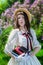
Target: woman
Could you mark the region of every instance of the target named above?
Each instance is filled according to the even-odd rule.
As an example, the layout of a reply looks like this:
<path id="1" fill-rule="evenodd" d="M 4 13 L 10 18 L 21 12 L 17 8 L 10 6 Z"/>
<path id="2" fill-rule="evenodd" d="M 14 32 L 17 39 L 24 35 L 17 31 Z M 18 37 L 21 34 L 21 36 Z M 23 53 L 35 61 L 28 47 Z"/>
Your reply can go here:
<path id="1" fill-rule="evenodd" d="M 37 41 L 36 34 L 35 34 L 35 31 L 32 28 L 30 28 L 31 16 L 30 12 L 26 8 L 20 8 L 16 10 L 14 14 L 15 17 L 14 17 L 15 23 L 16 25 L 15 25 L 15 29 L 12 30 L 9 36 L 8 41 L 6 45 L 4 50 L 6 54 L 9 54 L 11 57 L 10 61 L 8 62 L 8 65 L 34 65 L 35 64 L 35 65 L 41 65 L 36 56 L 35 55 L 40 50 L 41 47 L 41 45 L 39 44 L 38 40 Z M 11 52 L 14 48 L 18 46 L 24 46 L 25 48 L 27 48 L 28 52 L 25 55 L 24 57 L 20 57 L 21 58 L 15 59 L 9 52 Z M 32 51 L 33 48 L 33 51 Z M 9 52 L 8 51 L 9 51 Z"/>

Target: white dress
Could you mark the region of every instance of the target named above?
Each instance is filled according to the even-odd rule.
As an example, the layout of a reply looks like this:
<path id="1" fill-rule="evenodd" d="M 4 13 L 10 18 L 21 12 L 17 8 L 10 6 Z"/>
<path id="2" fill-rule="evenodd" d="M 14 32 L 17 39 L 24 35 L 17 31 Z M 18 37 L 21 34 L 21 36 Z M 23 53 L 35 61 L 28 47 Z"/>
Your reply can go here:
<path id="1" fill-rule="evenodd" d="M 13 29 L 10 34 L 8 38 L 7 45 L 6 43 L 4 51 L 7 55 L 8 50 L 11 52 L 14 48 L 14 47 L 18 45 L 23 46 L 26 48 L 27 48 L 27 41 L 26 36 L 25 38 L 22 34 L 24 31 L 21 32 L 19 29 Z M 19 59 L 18 60 L 11 57 L 11 58 L 8 63 L 8 65 L 41 65 L 39 61 L 36 56 L 30 56 L 26 54 L 25 56 Z M 36 37 L 35 31 L 32 29 L 30 29 L 30 31 L 33 37 L 32 48 L 34 49 L 36 47 L 40 47 L 41 49 L 41 46 Z"/>

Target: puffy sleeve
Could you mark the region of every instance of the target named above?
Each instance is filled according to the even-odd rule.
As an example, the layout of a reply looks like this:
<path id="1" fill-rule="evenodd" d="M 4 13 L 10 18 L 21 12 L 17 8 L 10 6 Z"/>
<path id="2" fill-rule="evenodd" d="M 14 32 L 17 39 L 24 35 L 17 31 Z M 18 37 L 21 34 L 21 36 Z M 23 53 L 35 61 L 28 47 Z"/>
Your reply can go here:
<path id="1" fill-rule="evenodd" d="M 33 49 L 36 47 L 40 47 L 41 49 L 41 45 L 37 39 L 36 35 L 35 30 L 31 29 L 31 33 L 33 38 L 33 42 L 32 45 Z"/>
<path id="2" fill-rule="evenodd" d="M 18 43 L 17 38 L 18 38 L 17 31 L 13 29 L 10 33 L 9 38 L 8 36 L 8 40 L 5 46 L 4 52 L 7 54 L 9 50 L 10 53 L 14 48 L 16 45 L 17 47 L 17 41 Z"/>

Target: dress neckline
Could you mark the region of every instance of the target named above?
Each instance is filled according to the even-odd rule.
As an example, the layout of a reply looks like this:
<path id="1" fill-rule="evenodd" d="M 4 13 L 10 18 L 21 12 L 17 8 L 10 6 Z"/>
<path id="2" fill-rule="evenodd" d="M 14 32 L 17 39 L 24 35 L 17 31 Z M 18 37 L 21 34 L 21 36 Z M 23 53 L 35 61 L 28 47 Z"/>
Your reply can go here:
<path id="1" fill-rule="evenodd" d="M 27 35 L 28 31 L 24 32 L 22 29 L 21 31 L 18 27 L 19 32 L 23 33 L 21 34 L 26 33 Z"/>
<path id="2" fill-rule="evenodd" d="M 26 31 L 21 30 L 22 33 L 27 33 L 29 31 L 24 32 Z"/>

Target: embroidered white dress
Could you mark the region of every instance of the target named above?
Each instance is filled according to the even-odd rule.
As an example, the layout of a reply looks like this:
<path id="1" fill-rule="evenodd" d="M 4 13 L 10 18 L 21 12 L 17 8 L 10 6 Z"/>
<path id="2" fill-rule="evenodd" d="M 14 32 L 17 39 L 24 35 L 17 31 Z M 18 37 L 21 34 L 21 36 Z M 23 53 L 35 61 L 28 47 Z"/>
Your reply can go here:
<path id="1" fill-rule="evenodd" d="M 26 48 L 27 48 L 27 41 L 26 37 L 22 35 L 23 31 L 22 32 L 18 29 L 13 29 L 10 34 L 8 38 L 8 41 L 6 45 L 5 46 L 4 52 L 7 54 L 8 50 L 11 52 L 14 48 L 14 47 L 18 45 L 23 46 Z M 25 54 L 25 56 L 19 59 L 15 59 L 11 57 L 11 58 L 8 63 L 8 65 L 41 65 L 39 61 L 36 56 L 32 56 Z M 30 29 L 30 31 L 33 37 L 32 48 L 34 49 L 36 47 L 40 47 L 41 49 L 41 46 L 36 37 L 36 35 L 33 29 Z"/>

